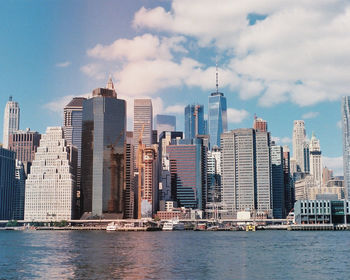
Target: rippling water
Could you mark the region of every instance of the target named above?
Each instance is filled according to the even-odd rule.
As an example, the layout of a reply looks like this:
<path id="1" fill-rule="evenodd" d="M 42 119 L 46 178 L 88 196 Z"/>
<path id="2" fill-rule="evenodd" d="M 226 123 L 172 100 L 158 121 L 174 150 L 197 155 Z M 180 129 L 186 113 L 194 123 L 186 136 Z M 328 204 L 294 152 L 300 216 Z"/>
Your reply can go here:
<path id="1" fill-rule="evenodd" d="M 34 278 L 57 279 L 220 279 L 349 279 L 350 265 L 350 232 L 298 232 L 276 231 L 238 232 L 127 232 L 81 231 L 0 231 L 0 279 L 30 279 Z"/>

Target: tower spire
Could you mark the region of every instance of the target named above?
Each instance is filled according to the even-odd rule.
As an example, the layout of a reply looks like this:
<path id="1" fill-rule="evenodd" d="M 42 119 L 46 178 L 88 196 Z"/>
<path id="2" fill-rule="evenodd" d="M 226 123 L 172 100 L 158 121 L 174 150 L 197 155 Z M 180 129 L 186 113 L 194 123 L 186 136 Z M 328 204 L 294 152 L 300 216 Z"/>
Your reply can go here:
<path id="1" fill-rule="evenodd" d="M 114 85 L 112 78 L 112 76 L 110 73 L 109 77 L 106 87 L 106 88 L 111 90 L 115 90 Z"/>
<path id="2" fill-rule="evenodd" d="M 217 56 L 216 58 L 216 93 L 218 93 L 218 69 L 217 60 Z"/>

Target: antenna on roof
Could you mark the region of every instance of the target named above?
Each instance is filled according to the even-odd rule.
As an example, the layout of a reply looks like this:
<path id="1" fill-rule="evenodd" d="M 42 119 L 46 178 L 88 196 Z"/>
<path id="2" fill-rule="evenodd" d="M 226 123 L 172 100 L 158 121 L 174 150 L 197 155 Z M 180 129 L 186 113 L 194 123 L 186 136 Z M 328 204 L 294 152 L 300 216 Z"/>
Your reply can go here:
<path id="1" fill-rule="evenodd" d="M 217 57 L 216 58 L 216 93 L 218 93 L 218 70 Z"/>

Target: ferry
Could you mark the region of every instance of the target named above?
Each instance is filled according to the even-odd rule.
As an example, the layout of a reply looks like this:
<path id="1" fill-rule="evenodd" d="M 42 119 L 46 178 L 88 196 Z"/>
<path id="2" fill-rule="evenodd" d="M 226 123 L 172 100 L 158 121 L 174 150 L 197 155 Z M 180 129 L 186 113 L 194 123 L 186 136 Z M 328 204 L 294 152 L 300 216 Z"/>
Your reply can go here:
<path id="1" fill-rule="evenodd" d="M 113 222 L 112 222 L 108 224 L 106 228 L 106 231 L 116 231 L 117 229 L 117 224 L 116 224 Z"/>
<path id="2" fill-rule="evenodd" d="M 165 222 L 163 226 L 163 229 L 161 230 L 167 231 L 180 230 L 184 230 L 184 223 L 182 223 L 177 220 L 170 220 L 172 221 Z"/>

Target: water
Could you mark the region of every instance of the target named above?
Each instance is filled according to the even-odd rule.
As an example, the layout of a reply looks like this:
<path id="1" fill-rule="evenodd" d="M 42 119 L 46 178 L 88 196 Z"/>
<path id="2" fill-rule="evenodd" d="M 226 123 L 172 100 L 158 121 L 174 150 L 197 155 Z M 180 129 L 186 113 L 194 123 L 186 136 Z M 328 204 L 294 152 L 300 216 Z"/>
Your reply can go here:
<path id="1" fill-rule="evenodd" d="M 350 263 L 350 231 L 298 232 L 278 231 L 236 232 L 116 232 L 92 231 L 0 231 L 0 279 L 31 279 L 35 278 L 56 279 L 219 279 L 349 279 Z"/>

